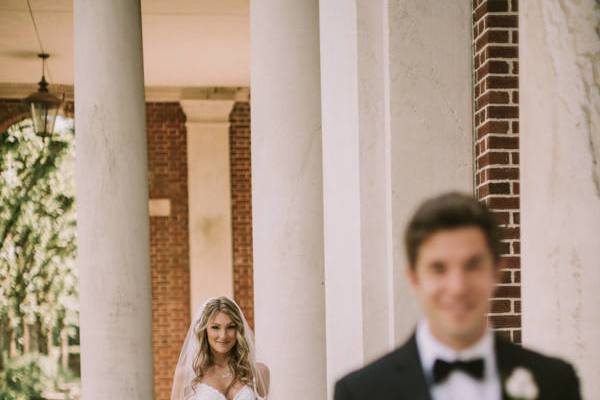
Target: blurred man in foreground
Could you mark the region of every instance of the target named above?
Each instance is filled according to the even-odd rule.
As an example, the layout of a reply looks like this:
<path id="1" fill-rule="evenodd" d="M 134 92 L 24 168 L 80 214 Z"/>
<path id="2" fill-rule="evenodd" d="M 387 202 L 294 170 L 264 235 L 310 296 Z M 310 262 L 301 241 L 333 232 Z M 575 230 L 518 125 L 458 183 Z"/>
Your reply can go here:
<path id="1" fill-rule="evenodd" d="M 493 334 L 487 324 L 490 301 L 501 272 L 500 246 L 498 229 L 492 215 L 472 197 L 456 193 L 450 193 L 428 200 L 420 206 L 407 227 L 405 237 L 408 266 L 406 274 L 424 311 L 424 317 L 417 325 L 415 333 L 402 347 L 367 366 L 346 376 L 336 383 L 335 400 L 426 400 L 499 400 L 503 399 L 526 400 L 540 399 L 577 400 L 581 398 L 578 379 L 572 366 L 556 358 L 551 358 L 515 345 Z"/>

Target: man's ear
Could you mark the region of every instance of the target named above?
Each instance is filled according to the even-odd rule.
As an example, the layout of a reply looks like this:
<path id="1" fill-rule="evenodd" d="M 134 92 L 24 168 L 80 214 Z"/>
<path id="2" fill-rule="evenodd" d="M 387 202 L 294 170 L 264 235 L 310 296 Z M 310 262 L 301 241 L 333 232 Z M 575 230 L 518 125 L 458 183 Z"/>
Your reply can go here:
<path id="1" fill-rule="evenodd" d="M 418 280 L 416 272 L 416 266 L 414 265 L 410 265 L 410 264 L 405 267 L 405 275 L 408 281 L 412 287 L 416 287 L 418 283 Z"/>

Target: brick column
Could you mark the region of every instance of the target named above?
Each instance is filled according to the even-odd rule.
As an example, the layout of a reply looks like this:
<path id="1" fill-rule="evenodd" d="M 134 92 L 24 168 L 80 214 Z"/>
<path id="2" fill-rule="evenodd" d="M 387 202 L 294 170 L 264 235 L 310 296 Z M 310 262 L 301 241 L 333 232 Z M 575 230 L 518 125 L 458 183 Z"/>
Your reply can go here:
<path id="1" fill-rule="evenodd" d="M 231 193 L 231 219 L 233 262 L 233 285 L 234 299 L 242 309 L 250 325 L 254 326 L 253 256 L 252 247 L 252 215 L 251 152 L 250 115 L 250 102 L 236 102 L 229 118 L 230 124 L 230 171 Z"/>
<path id="2" fill-rule="evenodd" d="M 146 120 L 148 148 L 150 212 L 150 255 L 152 279 L 152 324 L 154 379 L 155 400 L 166 400 L 170 398 L 172 378 L 182 344 L 189 325 L 190 317 L 190 286 L 188 220 L 187 159 L 185 117 L 179 103 L 146 103 Z"/>
<path id="3" fill-rule="evenodd" d="M 492 300 L 492 311 L 490 317 L 495 329 L 516 342 L 521 342 L 520 242 L 519 175 L 519 115 L 518 56 L 518 0 L 473 0 L 474 96 L 475 153 L 476 161 L 475 174 L 476 195 L 494 212 L 502 226 L 503 256 L 505 263 L 501 282 L 497 289 L 496 298 Z"/>

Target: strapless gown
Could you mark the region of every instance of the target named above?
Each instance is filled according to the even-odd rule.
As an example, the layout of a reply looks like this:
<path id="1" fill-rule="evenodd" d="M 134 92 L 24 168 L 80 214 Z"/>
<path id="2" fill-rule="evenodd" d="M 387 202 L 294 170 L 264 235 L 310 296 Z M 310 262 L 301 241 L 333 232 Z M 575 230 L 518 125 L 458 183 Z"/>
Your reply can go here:
<path id="1" fill-rule="evenodd" d="M 227 400 L 225 396 L 218 390 L 209 385 L 204 383 L 201 383 L 196 386 L 194 393 L 190 396 L 185 398 L 187 400 Z M 248 386 L 244 386 L 236 395 L 233 400 L 257 400 L 257 399 L 252 389 Z"/>

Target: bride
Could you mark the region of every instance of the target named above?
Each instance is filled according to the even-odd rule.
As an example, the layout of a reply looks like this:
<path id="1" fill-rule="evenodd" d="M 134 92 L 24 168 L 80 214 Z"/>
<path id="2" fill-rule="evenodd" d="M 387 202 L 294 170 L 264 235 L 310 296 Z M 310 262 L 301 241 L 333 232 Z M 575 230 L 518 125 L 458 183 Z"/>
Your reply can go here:
<path id="1" fill-rule="evenodd" d="M 265 364 L 256 362 L 253 335 L 238 305 L 226 297 L 219 297 L 208 300 L 199 310 L 197 317 L 193 319 L 182 349 L 174 376 L 171 400 L 259 400 L 267 398 L 269 382 L 269 371 Z"/>

